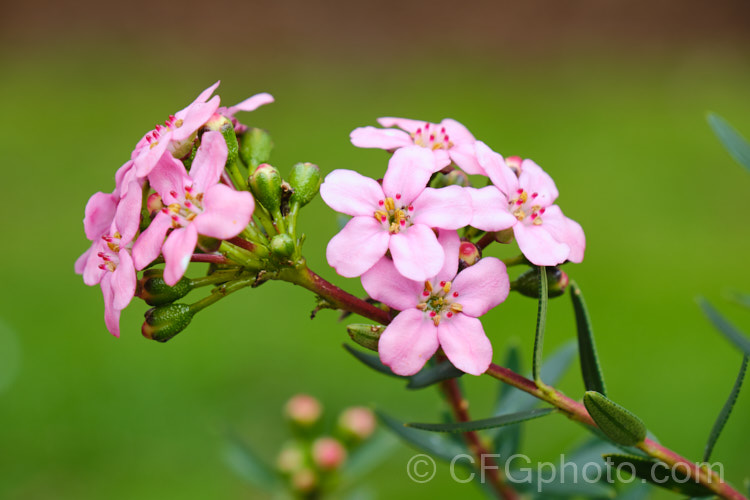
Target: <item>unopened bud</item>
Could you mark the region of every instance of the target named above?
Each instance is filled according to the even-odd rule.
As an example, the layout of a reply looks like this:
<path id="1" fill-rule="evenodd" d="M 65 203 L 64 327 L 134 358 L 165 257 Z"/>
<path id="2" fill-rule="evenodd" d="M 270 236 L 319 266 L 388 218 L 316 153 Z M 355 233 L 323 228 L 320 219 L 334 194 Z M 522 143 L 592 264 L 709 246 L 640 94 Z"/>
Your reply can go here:
<path id="1" fill-rule="evenodd" d="M 191 321 L 194 314 L 189 305 L 180 303 L 174 303 L 167 305 L 161 306 L 150 309 L 145 313 L 145 320 L 142 327 L 142 333 L 144 337 L 161 342 L 166 342 L 186 328 Z"/>
<path id="2" fill-rule="evenodd" d="M 462 269 L 474 265 L 481 257 L 481 253 L 478 247 L 473 243 L 469 241 L 461 241 L 459 248 L 459 267 Z"/>
<path id="3" fill-rule="evenodd" d="M 433 185 L 437 188 L 455 185 L 463 187 L 468 187 L 470 184 L 468 177 L 462 170 L 455 169 L 446 174 L 437 173 Z"/>
<path id="4" fill-rule="evenodd" d="M 379 339 L 383 332 L 385 327 L 381 325 L 365 324 L 351 324 L 347 326 L 347 332 L 352 340 L 358 344 L 370 350 L 377 351 Z"/>
<path id="5" fill-rule="evenodd" d="M 279 471 L 289 474 L 302 468 L 304 464 L 304 455 L 302 449 L 297 445 L 293 443 L 284 446 L 277 458 L 276 464 Z"/>
<path id="6" fill-rule="evenodd" d="M 193 287 L 190 279 L 184 277 L 177 282 L 173 287 L 166 284 L 163 278 L 163 271 L 160 269 L 149 269 L 144 272 L 142 277 L 137 283 L 135 295 L 142 299 L 148 304 L 152 306 L 157 306 L 170 303 L 185 296 L 191 291 Z"/>
<path id="7" fill-rule="evenodd" d="M 309 203 L 318 193 L 321 182 L 320 168 L 316 165 L 311 163 L 297 163 L 292 168 L 289 178 L 289 183 L 293 190 L 290 202 L 303 206 Z"/>
<path id="8" fill-rule="evenodd" d="M 515 173 L 517 177 L 521 177 L 520 176 L 522 169 L 522 158 L 518 156 L 510 156 L 505 158 L 505 162 L 508 167 Z"/>
<path id="9" fill-rule="evenodd" d="M 341 431 L 348 437 L 352 437 L 359 441 L 363 441 L 372 435 L 376 426 L 376 420 L 372 411 L 365 407 L 350 407 L 340 414 L 338 421 L 338 425 Z"/>
<path id="10" fill-rule="evenodd" d="M 148 196 L 146 206 L 149 215 L 153 215 L 162 210 L 164 207 L 161 197 L 158 193 L 153 193 Z"/>
<path id="11" fill-rule="evenodd" d="M 527 271 L 518 277 L 512 284 L 512 289 L 528 297 L 535 298 L 539 298 L 539 268 L 536 267 Z M 562 295 L 569 283 L 569 278 L 565 272 L 556 267 L 545 267 L 546 271 L 548 283 L 548 297 L 553 298 Z"/>
<path id="12" fill-rule="evenodd" d="M 322 412 L 322 407 L 319 401 L 314 397 L 304 394 L 299 394 L 294 396 L 286 403 L 285 410 L 286 416 L 294 423 L 303 427 L 311 427 L 317 423 L 321 416 Z"/>
<path id="13" fill-rule="evenodd" d="M 271 251 L 278 256 L 283 257 L 289 257 L 293 254 L 295 247 L 293 239 L 287 234 L 283 233 L 275 236 L 271 239 L 270 246 Z"/>
<path id="14" fill-rule="evenodd" d="M 291 486 L 294 491 L 305 493 L 309 493 L 313 491 L 317 485 L 318 479 L 314 471 L 308 468 L 304 468 L 293 473 L 291 479 Z"/>
<path id="15" fill-rule="evenodd" d="M 277 169 L 269 164 L 264 163 L 260 165 L 250 177 L 249 184 L 256 199 L 259 202 L 272 214 L 279 212 L 281 203 L 281 189 L 282 179 Z"/>
<path id="16" fill-rule="evenodd" d="M 257 128 L 250 128 L 241 137 L 239 154 L 241 159 L 246 166 L 252 170 L 261 164 L 269 161 L 273 147 L 273 143 L 269 134 L 264 130 Z"/>
<path id="17" fill-rule="evenodd" d="M 504 244 L 508 244 L 512 242 L 514 238 L 513 228 L 509 228 L 507 229 L 495 232 L 495 241 Z"/>
<path id="18" fill-rule="evenodd" d="M 226 126 L 232 127 L 231 121 L 224 116 L 219 113 L 214 113 L 209 119 L 204 126 L 205 130 L 220 131 Z"/>
<path id="19" fill-rule="evenodd" d="M 313 460 L 318 467 L 323 470 L 332 470 L 341 466 L 345 460 L 347 455 L 346 451 L 342 444 L 336 439 L 329 437 L 322 437 L 315 440 L 312 447 L 312 454 Z"/>

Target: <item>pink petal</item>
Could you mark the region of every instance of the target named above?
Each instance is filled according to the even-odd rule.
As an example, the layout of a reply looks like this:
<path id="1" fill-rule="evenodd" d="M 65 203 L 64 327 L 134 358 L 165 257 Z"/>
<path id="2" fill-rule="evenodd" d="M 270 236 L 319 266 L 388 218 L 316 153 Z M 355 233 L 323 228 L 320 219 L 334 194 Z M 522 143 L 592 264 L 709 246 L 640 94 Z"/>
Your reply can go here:
<path id="1" fill-rule="evenodd" d="M 383 192 L 390 197 L 398 199 L 401 204 L 409 205 L 423 191 L 435 169 L 435 158 L 430 150 L 417 146 L 397 149 L 389 161 L 388 168 L 383 179 Z"/>
<path id="2" fill-rule="evenodd" d="M 423 224 L 430 227 L 449 229 L 457 229 L 468 225 L 472 219 L 472 206 L 470 194 L 463 188 L 458 186 L 450 186 L 438 189 L 426 187 L 413 202 L 414 212 L 412 219 L 414 224 Z"/>
<path id="3" fill-rule="evenodd" d="M 460 313 L 451 318 L 442 320 L 437 329 L 440 345 L 451 363 L 459 369 L 473 375 L 481 375 L 488 369 L 492 359 L 492 346 L 484 331 L 480 320 Z"/>
<path id="4" fill-rule="evenodd" d="M 172 156 L 167 152 L 167 147 L 171 139 L 171 133 L 164 133 L 153 146 L 146 144 L 137 155 L 133 158 L 136 174 L 139 178 L 143 178 L 149 175 L 150 173 L 165 154 Z"/>
<path id="5" fill-rule="evenodd" d="M 176 128 L 172 133 L 172 140 L 177 141 L 184 141 L 192 136 L 199 128 L 205 124 L 208 120 L 217 110 L 220 104 L 220 96 L 215 96 L 207 102 L 203 103 L 194 103 L 184 110 L 184 114 L 179 113 L 174 115 L 183 120 L 183 122 L 180 127 Z"/>
<path id="6" fill-rule="evenodd" d="M 152 188 L 161 196 L 164 204 L 168 205 L 172 203 L 181 201 L 184 196 L 184 187 L 190 183 L 190 178 L 187 173 L 183 164 L 166 152 L 162 157 L 157 165 L 151 172 L 148 177 Z M 171 194 L 173 191 L 178 194 L 176 197 Z"/>
<path id="7" fill-rule="evenodd" d="M 161 253 L 167 231 L 172 227 L 172 219 L 167 213 L 159 212 L 144 232 L 142 232 L 134 244 L 132 252 L 135 268 L 139 270 L 143 269 L 157 258 Z"/>
<path id="8" fill-rule="evenodd" d="M 101 282 L 105 275 L 110 273 L 98 267 L 103 262 L 98 256 L 99 252 L 109 252 L 106 243 L 100 239 L 92 245 L 88 258 L 84 266 L 83 273 L 83 280 L 86 285 L 91 286 L 101 283 Z"/>
<path id="9" fill-rule="evenodd" d="M 206 131 L 201 138 L 201 144 L 197 151 L 190 170 L 190 176 L 193 180 L 193 187 L 197 193 L 205 193 L 207 189 L 216 184 L 219 180 L 226 163 L 228 154 L 228 148 L 225 140 L 220 131 Z"/>
<path id="10" fill-rule="evenodd" d="M 114 295 L 110 280 L 111 280 L 111 273 L 107 273 L 107 276 L 102 280 L 101 285 L 104 301 L 104 312 L 105 324 L 109 332 L 116 337 L 120 337 L 120 330 L 119 323 L 121 310 L 114 307 L 113 303 L 114 299 Z"/>
<path id="11" fill-rule="evenodd" d="M 443 149 L 436 149 L 432 151 L 435 161 L 435 165 L 433 168 L 433 173 L 441 170 L 451 164 L 451 157 L 448 151 Z"/>
<path id="12" fill-rule="evenodd" d="M 579 263 L 583 261 L 585 246 L 585 235 L 581 226 L 575 221 L 564 216 L 558 205 L 553 205 L 546 208 L 542 218 L 543 222 L 542 226 L 547 230 L 556 241 L 567 244 L 570 248 L 570 252 L 566 259 L 569 261 Z"/>
<path id="13" fill-rule="evenodd" d="M 377 118 L 377 122 L 384 127 L 397 127 L 410 133 L 414 133 L 418 129 L 424 127 L 427 122 L 423 121 L 400 118 L 388 117 Z M 431 126 L 436 126 L 435 124 L 431 124 Z"/>
<path id="14" fill-rule="evenodd" d="M 553 266 L 561 263 L 565 261 L 570 253 L 570 248 L 567 244 L 557 241 L 543 223 L 542 225 L 538 225 L 518 223 L 514 227 L 514 235 L 520 249 L 526 258 L 535 265 L 542 266 Z"/>
<path id="15" fill-rule="evenodd" d="M 88 248 L 82 255 L 77 258 L 74 266 L 74 270 L 76 274 L 82 275 L 87 263 L 93 249 L 93 246 Z"/>
<path id="16" fill-rule="evenodd" d="M 484 170 L 494 185 L 502 192 L 507 195 L 516 191 L 519 185 L 519 181 L 515 174 L 507 165 L 501 155 L 493 151 L 481 141 L 477 141 L 475 144 L 476 157 L 479 164 Z"/>
<path id="17" fill-rule="evenodd" d="M 535 163 L 531 160 L 527 159 L 522 162 L 519 180 L 520 187 L 524 189 L 530 193 L 537 192 L 538 196 L 536 203 L 544 207 L 552 204 L 558 196 L 558 191 L 552 178 Z"/>
<path id="18" fill-rule="evenodd" d="M 274 99 L 272 95 L 268 93 L 260 93 L 246 99 L 239 103 L 229 108 L 232 115 L 238 111 L 244 111 L 248 112 L 253 111 L 261 106 L 268 104 L 273 103 Z"/>
<path id="19" fill-rule="evenodd" d="M 131 181 L 131 185 L 129 186 L 125 195 L 120 201 L 116 212 L 115 223 L 121 236 L 121 245 L 126 245 L 132 241 L 136 234 L 139 228 L 142 204 L 142 191 L 139 183 L 135 181 Z"/>
<path id="20" fill-rule="evenodd" d="M 424 288 L 424 283 L 405 278 L 397 271 L 391 259 L 383 257 L 371 268 L 361 276 L 362 286 L 370 297 L 400 311 L 415 307 L 419 301 L 420 295 Z"/>
<path id="21" fill-rule="evenodd" d="M 132 259 L 128 251 L 123 248 L 118 254 L 120 263 L 112 274 L 110 282 L 112 287 L 113 299 L 113 306 L 117 309 L 124 309 L 130 302 L 134 295 L 136 287 L 136 274 Z"/>
<path id="22" fill-rule="evenodd" d="M 451 142 L 456 145 L 463 144 L 472 144 L 476 141 L 474 137 L 465 126 L 455 120 L 449 118 L 443 120 L 440 124 L 441 127 L 445 127 L 446 131 L 449 136 Z"/>
<path id="23" fill-rule="evenodd" d="M 326 251 L 326 256 L 329 264 L 341 275 L 345 277 L 358 277 L 371 268 L 387 251 L 390 236 L 387 230 L 371 216 L 364 216 L 351 219 L 342 230 L 329 241 Z"/>
<path id="24" fill-rule="evenodd" d="M 450 157 L 453 162 L 466 173 L 472 175 L 487 175 L 485 171 L 479 163 L 476 157 L 475 147 L 473 143 L 463 143 L 452 147 L 449 151 Z"/>
<path id="25" fill-rule="evenodd" d="M 358 128 L 351 132 L 350 139 L 353 145 L 362 148 L 378 148 L 388 150 L 396 149 L 413 145 L 413 142 L 409 134 L 403 131 L 394 129 L 382 129 L 370 126 Z"/>
<path id="26" fill-rule="evenodd" d="M 238 235 L 249 223 L 254 210 L 254 201 L 252 195 L 245 191 L 237 191 L 222 184 L 216 184 L 208 189 L 205 193 L 203 202 L 204 212 L 198 215 L 194 221 L 198 233 L 220 239 L 227 239 Z"/>
<path id="27" fill-rule="evenodd" d="M 422 312 L 416 309 L 407 309 L 399 314 L 387 327 L 379 340 L 378 349 L 381 361 L 392 369 L 394 373 L 405 376 L 413 375 L 418 372 L 435 353 L 438 347 L 438 337 L 437 330 L 432 321 Z"/>
<path id="28" fill-rule="evenodd" d="M 436 275 L 444 265 L 445 254 L 434 233 L 431 229 L 423 225 L 412 225 L 406 231 L 391 235 L 389 244 L 389 248 L 396 268 L 403 277 L 422 282 Z"/>
<path id="29" fill-rule="evenodd" d="M 328 174 L 320 188 L 320 194 L 326 204 L 334 210 L 349 215 L 374 217 L 374 213 L 378 208 L 378 202 L 386 197 L 377 181 L 350 170 L 339 169 Z"/>
<path id="30" fill-rule="evenodd" d="M 440 229 L 438 237 L 438 241 L 444 251 L 444 264 L 434 278 L 433 282 L 448 281 L 452 281 L 455 277 L 457 272 L 459 260 L 460 239 L 456 230 L 452 230 Z"/>
<path id="31" fill-rule="evenodd" d="M 194 224 L 189 224 L 188 226 L 174 230 L 169 236 L 165 242 L 162 249 L 165 259 L 164 280 L 167 285 L 174 286 L 182 277 L 188 266 L 197 242 L 198 234 Z"/>
<path id="32" fill-rule="evenodd" d="M 85 215 L 83 221 L 85 233 L 87 238 L 92 241 L 96 240 L 107 232 L 114 218 L 117 207 L 118 197 L 109 193 L 97 192 L 89 198 L 85 208 Z"/>
<path id="33" fill-rule="evenodd" d="M 469 188 L 464 188 L 470 196 L 472 202 L 473 214 L 470 224 L 473 227 L 487 231 L 499 231 L 512 227 L 517 221 L 516 217 L 507 211 L 508 205 L 507 198 L 494 186 L 487 186 L 481 189 Z"/>
<path id="34" fill-rule="evenodd" d="M 218 87 L 220 84 L 220 80 L 209 87 L 202 91 L 199 95 L 188 107 L 188 108 L 192 105 L 199 103 L 205 103 Z"/>
<path id="35" fill-rule="evenodd" d="M 484 314 L 492 308 L 503 302 L 508 296 L 510 289 L 510 285 L 506 267 L 504 263 L 495 257 L 486 257 L 481 259 L 475 264 L 461 271 L 452 282 L 452 290 L 460 295 L 453 300 L 463 306 L 463 314 L 474 317 L 478 317 Z"/>

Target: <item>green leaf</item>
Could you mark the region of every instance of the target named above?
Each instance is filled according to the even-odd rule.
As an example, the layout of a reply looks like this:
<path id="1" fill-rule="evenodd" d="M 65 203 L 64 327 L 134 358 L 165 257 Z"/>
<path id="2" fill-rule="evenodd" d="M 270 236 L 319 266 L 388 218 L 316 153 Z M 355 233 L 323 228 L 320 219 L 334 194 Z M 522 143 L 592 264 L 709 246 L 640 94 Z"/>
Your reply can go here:
<path id="1" fill-rule="evenodd" d="M 354 342 L 370 350 L 377 352 L 377 350 L 379 339 L 383 332 L 385 327 L 381 325 L 367 324 L 351 324 L 347 326 L 347 333 Z"/>
<path id="2" fill-rule="evenodd" d="M 619 494 L 616 498 L 618 500 L 646 500 L 649 496 L 649 494 L 652 488 L 648 483 L 637 483 L 632 487 L 631 487 Z"/>
<path id="3" fill-rule="evenodd" d="M 554 408 L 543 408 L 508 414 L 494 417 L 466 422 L 442 423 L 406 423 L 408 427 L 426 430 L 434 432 L 468 432 L 505 426 L 544 416 L 554 411 Z"/>
<path id="4" fill-rule="evenodd" d="M 635 476 L 652 484 L 675 492 L 693 497 L 709 496 L 714 494 L 709 489 L 686 476 L 684 467 L 670 468 L 665 464 L 655 465 L 660 463 L 653 460 L 635 456 L 615 454 L 606 454 L 602 457 L 610 464 L 622 472 L 629 473 L 634 472 Z"/>
<path id="5" fill-rule="evenodd" d="M 723 144 L 725 148 L 735 160 L 750 171 L 750 144 L 727 122 L 716 114 L 710 113 L 708 116 L 708 121 L 714 132 Z"/>
<path id="6" fill-rule="evenodd" d="M 598 392 L 606 396 L 606 389 L 597 353 L 590 319 L 583 295 L 580 289 L 575 281 L 570 281 L 570 294 L 573 304 L 576 319 L 578 343 L 580 359 L 581 372 L 583 377 L 585 389 Z"/>
<path id="7" fill-rule="evenodd" d="M 741 366 L 730 395 L 723 406 L 714 424 L 704 451 L 703 461 L 708 462 L 712 453 L 714 446 L 720 435 L 732 411 L 743 383 L 748 363 L 749 355 L 744 355 Z"/>
<path id="8" fill-rule="evenodd" d="M 358 360 L 367 366 L 381 373 L 398 378 L 406 378 L 396 374 L 387 366 L 382 363 L 377 355 L 370 354 L 363 352 L 343 343 L 343 347 Z"/>
<path id="9" fill-rule="evenodd" d="M 223 448 L 223 456 L 224 460 L 236 474 L 251 484 L 260 488 L 267 490 L 274 490 L 279 489 L 281 485 L 278 475 L 257 456 L 254 451 L 236 436 L 230 435 Z"/>
<path id="10" fill-rule="evenodd" d="M 545 331 L 548 301 L 548 291 L 547 274 L 544 266 L 539 266 L 539 290 L 540 290 L 536 328 L 534 346 L 532 372 L 534 381 L 539 385 L 541 382 L 541 377 L 540 373 L 542 357 L 544 335 Z"/>
<path id="11" fill-rule="evenodd" d="M 426 367 L 416 374 L 410 377 L 409 382 L 406 387 L 409 389 L 421 389 L 442 381 L 455 378 L 462 376 L 464 372 L 455 367 L 453 364 L 446 360 L 433 366 Z"/>
<path id="12" fill-rule="evenodd" d="M 378 430 L 369 438 L 351 452 L 350 453 L 341 471 L 342 478 L 348 483 L 354 484 L 360 479 L 386 460 L 389 455 L 394 451 L 398 441 L 392 434 L 382 430 Z"/>
<path id="13" fill-rule="evenodd" d="M 746 308 L 750 308 L 750 294 L 743 293 L 735 291 L 731 293 L 731 299 L 738 304 Z"/>
<path id="14" fill-rule="evenodd" d="M 414 447 L 433 456 L 449 462 L 456 456 L 466 452 L 465 448 L 458 445 L 453 441 L 443 436 L 433 433 L 417 429 L 405 427 L 404 423 L 380 411 L 375 411 L 381 422 L 403 440 Z"/>
<path id="15" fill-rule="evenodd" d="M 599 428 L 607 437 L 616 443 L 628 446 L 633 446 L 643 441 L 646 437 L 646 428 L 643 422 L 631 412 L 596 392 L 592 391 L 586 391 L 583 401 L 588 412 Z"/>
<path id="16" fill-rule="evenodd" d="M 703 311 L 715 328 L 747 355 L 750 356 L 750 340 L 738 329 L 727 320 L 709 303 L 700 296 L 698 302 Z"/>

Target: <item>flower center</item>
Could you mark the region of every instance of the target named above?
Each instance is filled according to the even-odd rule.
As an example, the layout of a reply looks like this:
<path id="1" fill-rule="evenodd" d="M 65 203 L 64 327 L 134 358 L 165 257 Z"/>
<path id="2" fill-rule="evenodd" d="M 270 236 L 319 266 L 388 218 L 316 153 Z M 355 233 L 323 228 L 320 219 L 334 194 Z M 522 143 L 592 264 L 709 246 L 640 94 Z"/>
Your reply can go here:
<path id="1" fill-rule="evenodd" d="M 170 195 L 177 200 L 162 209 L 162 212 L 170 216 L 172 220 L 172 228 L 184 227 L 193 221 L 203 210 L 202 202 L 203 198 L 203 193 L 195 193 L 190 185 L 185 188 L 185 196 L 181 199 L 176 191 L 171 191 Z"/>
<path id="2" fill-rule="evenodd" d="M 401 194 L 396 194 L 394 198 L 388 197 L 378 202 L 379 209 L 374 212 L 375 218 L 392 234 L 396 234 L 412 225 L 411 220 L 414 209 L 413 205 L 406 205 L 401 201 Z"/>
<path id="3" fill-rule="evenodd" d="M 456 291 L 451 292 L 451 281 L 442 281 L 438 283 L 438 287 L 434 287 L 431 281 L 427 280 L 424 289 L 420 297 L 420 302 L 416 305 L 417 309 L 424 311 L 433 322 L 435 326 L 438 326 L 442 318 L 450 319 L 456 314 L 460 313 L 463 308 L 461 304 L 455 301 L 460 294 Z"/>
<path id="4" fill-rule="evenodd" d="M 516 217 L 518 221 L 540 225 L 542 224 L 542 216 L 546 210 L 535 201 L 538 197 L 538 193 L 534 192 L 530 194 L 525 190 L 519 188 L 513 197 L 509 198 L 509 211 Z"/>
<path id="5" fill-rule="evenodd" d="M 101 261 L 98 267 L 103 270 L 113 272 L 116 270 L 119 264 L 119 252 L 121 248 L 121 236 L 118 231 L 113 234 L 114 235 L 106 234 L 101 237 L 106 245 L 103 250 L 99 251 L 97 255 Z"/>
<path id="6" fill-rule="evenodd" d="M 433 150 L 442 149 L 450 149 L 453 145 L 443 126 L 438 130 L 438 125 L 427 123 L 422 127 L 418 128 L 415 132 L 411 134 L 414 144 Z"/>
<path id="7" fill-rule="evenodd" d="M 149 133 L 146 137 L 146 140 L 149 145 L 149 148 L 154 148 L 158 143 L 161 136 L 182 126 L 184 120 L 180 119 L 176 119 L 174 115 L 170 115 L 168 119 L 164 122 L 164 126 L 157 124 L 154 130 Z"/>

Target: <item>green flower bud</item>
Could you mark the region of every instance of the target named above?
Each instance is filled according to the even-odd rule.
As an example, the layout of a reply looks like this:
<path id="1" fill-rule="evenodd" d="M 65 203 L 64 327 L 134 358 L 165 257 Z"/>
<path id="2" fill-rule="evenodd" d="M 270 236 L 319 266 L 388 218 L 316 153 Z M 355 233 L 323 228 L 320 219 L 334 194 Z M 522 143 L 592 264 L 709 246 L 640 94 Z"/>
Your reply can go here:
<path id="1" fill-rule="evenodd" d="M 264 130 L 256 128 L 250 128 L 241 136 L 239 155 L 244 164 L 252 170 L 261 164 L 269 161 L 273 145 L 270 135 Z"/>
<path id="2" fill-rule="evenodd" d="M 379 339 L 385 328 L 383 325 L 361 324 L 351 324 L 347 326 L 347 332 L 353 341 L 362 346 L 373 351 L 377 351 Z"/>
<path id="3" fill-rule="evenodd" d="M 188 304 L 177 303 L 161 306 L 150 309 L 145 313 L 145 320 L 142 327 L 142 333 L 144 337 L 155 340 L 159 342 L 166 342 L 186 328 L 190 323 L 194 314 Z"/>
<path id="4" fill-rule="evenodd" d="M 516 291 L 527 297 L 535 298 L 539 298 L 539 268 L 536 267 L 527 271 L 518 277 L 511 285 L 512 290 Z M 565 272 L 556 267 L 546 267 L 548 283 L 548 297 L 553 298 L 562 295 L 569 283 L 569 278 Z"/>
<path id="5" fill-rule="evenodd" d="M 256 199 L 259 202 L 272 214 L 279 212 L 281 203 L 281 191 L 282 179 L 277 169 L 270 165 L 265 163 L 260 165 L 250 177 L 249 184 Z"/>
<path id="6" fill-rule="evenodd" d="M 270 248 L 273 253 L 280 257 L 289 257 L 293 254 L 295 247 L 293 239 L 287 234 L 278 234 L 272 238 L 270 244 Z"/>
<path id="7" fill-rule="evenodd" d="M 453 185 L 457 185 L 463 187 L 468 187 L 470 183 L 467 175 L 462 171 L 455 169 L 446 174 L 440 173 L 436 174 L 433 184 L 436 188 L 444 187 Z"/>
<path id="8" fill-rule="evenodd" d="M 306 205 L 317 195 L 321 182 L 320 168 L 316 165 L 311 163 L 297 163 L 292 168 L 289 178 L 289 183 L 294 191 L 289 202 L 298 204 L 300 207 Z"/>
<path id="9" fill-rule="evenodd" d="M 152 306 L 157 306 L 170 303 L 185 296 L 191 291 L 193 287 L 190 279 L 184 277 L 173 286 L 167 285 L 163 279 L 163 271 L 160 269 L 149 269 L 143 273 L 142 277 L 137 283 L 135 295 L 142 299 L 148 304 Z"/>

